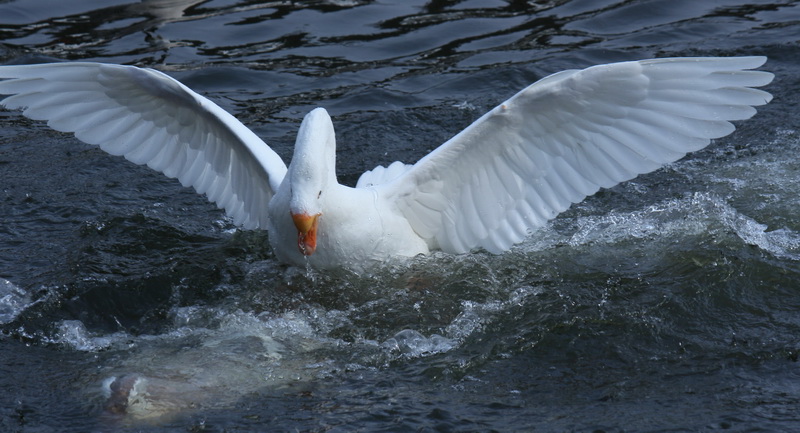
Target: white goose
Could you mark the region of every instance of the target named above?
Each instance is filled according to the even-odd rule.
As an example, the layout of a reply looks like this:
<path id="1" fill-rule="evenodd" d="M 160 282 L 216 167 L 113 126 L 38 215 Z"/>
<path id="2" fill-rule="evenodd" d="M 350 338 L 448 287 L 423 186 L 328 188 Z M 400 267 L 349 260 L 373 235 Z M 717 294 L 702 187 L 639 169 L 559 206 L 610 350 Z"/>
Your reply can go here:
<path id="1" fill-rule="evenodd" d="M 25 117 L 48 121 L 49 126 L 133 162 L 146 165 L 193 188 L 224 209 L 237 225 L 248 229 L 265 228 L 277 258 L 290 264 L 323 268 L 342 266 L 358 268 L 396 256 L 412 256 L 436 249 L 460 254 L 478 248 L 499 254 L 525 238 L 529 232 L 594 192 L 659 168 L 709 144 L 710 139 L 726 136 L 735 129 L 729 121 L 748 119 L 757 112 L 753 107 L 771 101 L 770 93 L 752 88 L 771 83 L 772 73 L 751 70 L 764 64 L 766 57 L 735 57 L 731 58 L 668 58 L 609 64 L 557 73 L 535 82 L 488 113 L 415 164 L 395 163 L 363 173 L 355 189 L 338 184 L 335 169 L 335 134 L 330 117 L 322 107 L 312 111 L 302 120 L 289 170 L 276 153 L 245 126 L 215 104 L 159 71 L 128 66 L 91 63 L 71 63 L 0 66 L 0 94 L 9 95 L 0 104 L 11 109 L 23 108 Z"/>

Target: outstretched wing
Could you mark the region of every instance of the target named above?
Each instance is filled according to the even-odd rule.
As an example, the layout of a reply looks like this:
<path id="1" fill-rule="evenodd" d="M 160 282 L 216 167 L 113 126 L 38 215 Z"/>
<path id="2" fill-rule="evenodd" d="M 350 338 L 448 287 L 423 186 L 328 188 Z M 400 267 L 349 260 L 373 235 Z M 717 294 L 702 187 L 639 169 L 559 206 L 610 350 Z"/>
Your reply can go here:
<path id="1" fill-rule="evenodd" d="M 669 58 L 601 65 L 578 71 L 566 71 L 549 76 L 531 85 L 485 115 L 395 179 L 379 187 L 384 195 L 395 202 L 414 230 L 434 246 L 448 252 L 460 253 L 478 247 L 497 253 L 506 250 L 524 238 L 527 233 L 596 191 L 654 170 L 708 145 L 711 139 L 725 136 L 735 129 L 729 121 L 748 119 L 757 112 L 753 107 L 771 101 L 770 93 L 751 88 L 768 84 L 773 77 L 772 73 L 747 70 L 759 67 L 767 60 L 764 56 L 734 58 Z"/>
<path id="2" fill-rule="evenodd" d="M 287 171 L 280 157 L 252 132 L 220 107 L 161 72 L 129 66 L 89 63 L 60 63 L 53 64 L 0 66 L 0 94 L 10 94 L 0 104 L 11 109 L 22 108 L 25 116 L 38 120 L 47 120 L 48 126 L 60 131 L 74 133 L 79 140 L 95 145 L 112 155 L 120 155 L 137 164 L 144 164 L 170 177 L 176 178 L 185 186 L 190 186 L 226 211 L 236 224 L 248 228 L 267 228 L 267 205 Z"/>

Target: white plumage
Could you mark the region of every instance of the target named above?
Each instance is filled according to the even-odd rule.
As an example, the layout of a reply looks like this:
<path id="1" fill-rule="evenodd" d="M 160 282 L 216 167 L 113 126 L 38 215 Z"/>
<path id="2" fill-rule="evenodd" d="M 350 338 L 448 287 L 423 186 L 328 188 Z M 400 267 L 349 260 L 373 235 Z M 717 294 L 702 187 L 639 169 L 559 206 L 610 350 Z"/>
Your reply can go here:
<path id="1" fill-rule="evenodd" d="M 735 130 L 730 121 L 748 119 L 757 112 L 753 107 L 770 102 L 771 94 L 754 88 L 768 84 L 774 75 L 755 70 L 767 60 L 763 57 L 669 58 L 609 64 L 557 73 L 534 83 L 488 113 L 415 164 L 395 163 L 363 173 L 355 189 L 337 184 L 335 172 L 335 139 L 331 120 L 323 108 L 311 111 L 302 122 L 289 170 L 275 152 L 230 114 L 165 74 L 150 69 L 93 63 L 0 66 L 0 94 L 11 94 L 0 103 L 63 132 L 73 132 L 78 139 L 139 164 L 144 164 L 197 190 L 226 211 L 238 226 L 270 229 L 270 242 L 279 260 L 298 265 L 360 267 L 395 256 L 411 256 L 436 249 L 459 254 L 479 247 L 498 254 L 524 239 L 529 232 L 602 187 L 607 188 L 672 162 Z"/>

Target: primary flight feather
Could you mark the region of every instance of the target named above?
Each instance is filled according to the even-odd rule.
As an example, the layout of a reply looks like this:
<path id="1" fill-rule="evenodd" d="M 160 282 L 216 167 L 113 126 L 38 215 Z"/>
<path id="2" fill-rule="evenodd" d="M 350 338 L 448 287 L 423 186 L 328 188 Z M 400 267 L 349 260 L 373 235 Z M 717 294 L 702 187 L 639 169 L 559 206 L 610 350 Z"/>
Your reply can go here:
<path id="1" fill-rule="evenodd" d="M 396 256 L 412 256 L 438 249 L 457 254 L 480 248 L 499 254 L 525 238 L 529 232 L 594 192 L 659 168 L 709 144 L 710 140 L 730 134 L 735 128 L 729 121 L 749 119 L 772 95 L 756 88 L 772 82 L 773 74 L 755 70 L 767 60 L 762 57 L 656 59 L 608 64 L 556 73 L 528 86 L 411 166 L 398 162 L 363 173 L 354 189 L 338 184 L 335 171 L 335 137 L 331 119 L 322 107 L 309 112 L 299 128 L 293 157 L 288 168 L 274 151 L 229 113 L 162 72 L 130 66 L 90 63 L 70 63 L 0 66 L 0 94 L 9 95 L 0 104 L 10 109 L 23 109 L 24 116 L 45 121 L 56 130 L 74 133 L 78 139 L 136 163 L 146 165 L 208 196 L 242 228 L 267 228 L 271 245 L 278 259 L 295 265 L 360 267 Z"/>

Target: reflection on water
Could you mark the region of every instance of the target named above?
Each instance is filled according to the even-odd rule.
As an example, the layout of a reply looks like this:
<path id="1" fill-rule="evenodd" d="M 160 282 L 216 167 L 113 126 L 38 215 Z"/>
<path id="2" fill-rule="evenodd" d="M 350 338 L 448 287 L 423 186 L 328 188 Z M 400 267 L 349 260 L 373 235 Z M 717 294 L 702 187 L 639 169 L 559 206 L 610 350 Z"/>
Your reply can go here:
<path id="1" fill-rule="evenodd" d="M 540 58 L 542 54 L 583 49 L 598 46 L 607 49 L 654 45 L 664 38 L 685 46 L 708 38 L 747 38 L 756 29 L 774 39 L 791 41 L 792 37 L 776 31 L 795 22 L 797 12 L 792 1 L 775 1 L 744 5 L 736 1 L 722 2 L 615 2 L 537 1 L 533 2 L 417 1 L 388 3 L 365 1 L 237 2 L 233 1 L 167 0 L 96 2 L 83 1 L 60 5 L 55 15 L 50 1 L 38 0 L 12 3 L 5 8 L 0 37 L 6 45 L 33 48 L 40 53 L 73 59 L 99 58 L 114 59 L 125 58 L 138 64 L 246 63 L 249 68 L 282 69 L 301 74 L 328 75 L 391 65 L 402 67 L 405 72 L 458 70 L 495 65 L 506 62 L 525 62 Z M 759 28 L 762 21 L 769 20 L 769 29 Z M 726 26 L 724 36 L 715 21 Z"/>
<path id="2" fill-rule="evenodd" d="M 289 268 L 274 261 L 263 232 L 238 232 L 212 205 L 171 181 L 77 143 L 15 113 L 0 113 L 0 406 L 0 430 L 111 431 L 146 428 L 153 431 L 296 430 L 580 431 L 762 429 L 792 431 L 797 425 L 800 246 L 797 119 L 795 114 L 800 7 L 794 1 L 397 1 L 74 1 L 25 0 L 0 3 L 0 60 L 4 63 L 62 59 L 130 63 L 163 69 L 230 110 L 288 158 L 300 118 L 315 104 L 330 108 L 339 136 L 340 179 L 351 185 L 364 170 L 396 160 L 415 161 L 498 102 L 545 74 L 589 64 L 654 56 L 767 54 L 776 79 L 769 89 L 777 98 L 733 135 L 661 171 L 603 192 L 574 207 L 507 254 L 436 255 L 390 264 L 368 275 Z"/>

